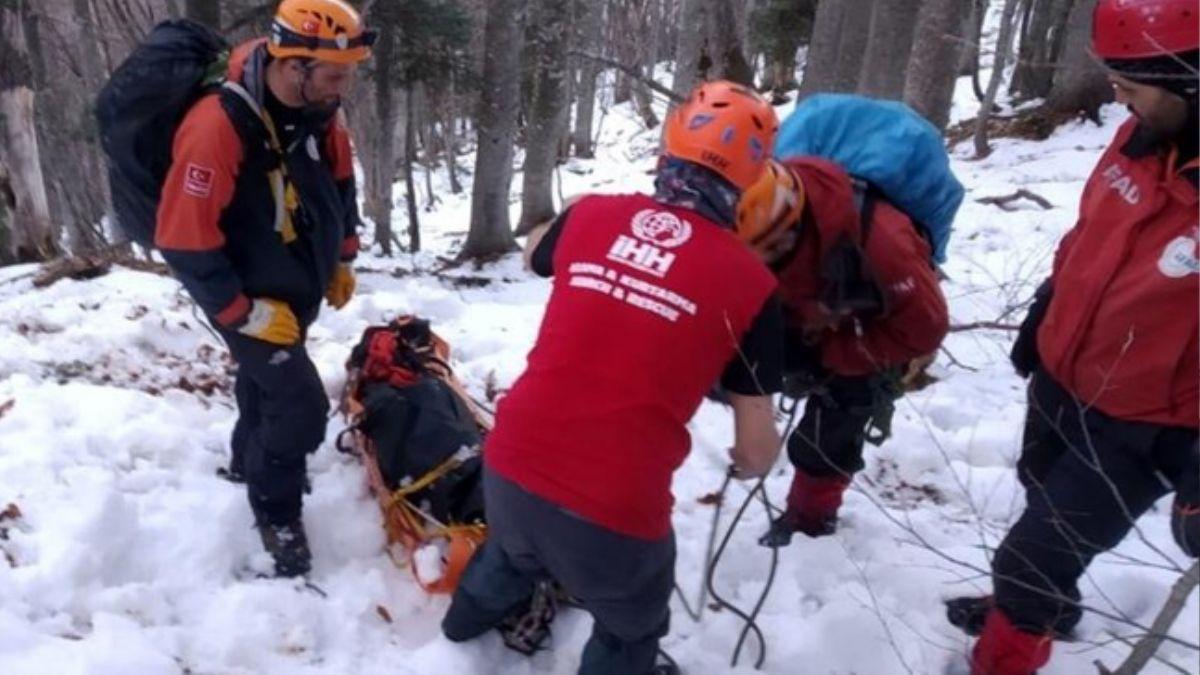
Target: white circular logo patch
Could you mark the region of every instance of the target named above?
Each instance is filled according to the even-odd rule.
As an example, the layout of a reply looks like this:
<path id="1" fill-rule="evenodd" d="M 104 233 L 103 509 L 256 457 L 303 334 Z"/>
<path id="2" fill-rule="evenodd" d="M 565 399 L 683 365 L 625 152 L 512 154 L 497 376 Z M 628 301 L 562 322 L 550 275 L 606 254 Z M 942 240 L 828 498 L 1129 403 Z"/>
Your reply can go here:
<path id="1" fill-rule="evenodd" d="M 686 242 L 692 234 L 692 227 L 689 223 L 666 211 L 658 211 L 651 209 L 644 209 L 635 214 L 631 222 L 632 233 L 638 238 L 665 248 L 675 248 Z"/>
<path id="2" fill-rule="evenodd" d="M 1197 255 L 1198 240 L 1189 236 L 1182 236 L 1173 240 L 1165 247 L 1158 263 L 1160 272 L 1170 278 L 1182 278 L 1192 274 L 1200 274 L 1200 259 Z"/>

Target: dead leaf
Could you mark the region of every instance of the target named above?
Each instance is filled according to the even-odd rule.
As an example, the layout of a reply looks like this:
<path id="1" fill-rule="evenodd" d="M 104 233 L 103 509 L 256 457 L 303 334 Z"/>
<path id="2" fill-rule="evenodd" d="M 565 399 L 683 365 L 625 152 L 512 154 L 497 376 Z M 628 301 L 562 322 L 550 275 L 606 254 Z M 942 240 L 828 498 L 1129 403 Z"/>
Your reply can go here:
<path id="1" fill-rule="evenodd" d="M 377 605 L 376 610 L 377 614 L 386 622 L 390 624 L 393 623 L 393 619 L 389 611 L 385 607 L 381 605 Z"/>

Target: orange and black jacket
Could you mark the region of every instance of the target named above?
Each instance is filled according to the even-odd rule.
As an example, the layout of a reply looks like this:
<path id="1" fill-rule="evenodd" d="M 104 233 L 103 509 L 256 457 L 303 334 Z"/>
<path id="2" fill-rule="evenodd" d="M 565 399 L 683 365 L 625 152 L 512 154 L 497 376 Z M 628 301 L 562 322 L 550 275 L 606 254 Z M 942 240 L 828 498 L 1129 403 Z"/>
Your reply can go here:
<path id="1" fill-rule="evenodd" d="M 230 60 L 227 81 L 240 84 L 246 97 L 227 87 L 201 98 L 186 115 L 174 137 L 171 167 L 166 178 L 157 216 L 155 242 L 170 267 L 202 309 L 224 327 L 235 327 L 245 320 L 254 297 L 284 300 L 303 322 L 314 319 L 337 262 L 350 260 L 356 255 L 358 218 L 349 136 L 335 108 L 318 115 L 303 115 L 299 124 L 277 125 L 278 150 L 273 149 L 265 118 L 269 119 L 264 79 L 266 59 L 265 40 L 256 40 L 235 49 Z M 289 183 L 299 200 L 285 198 Z"/>

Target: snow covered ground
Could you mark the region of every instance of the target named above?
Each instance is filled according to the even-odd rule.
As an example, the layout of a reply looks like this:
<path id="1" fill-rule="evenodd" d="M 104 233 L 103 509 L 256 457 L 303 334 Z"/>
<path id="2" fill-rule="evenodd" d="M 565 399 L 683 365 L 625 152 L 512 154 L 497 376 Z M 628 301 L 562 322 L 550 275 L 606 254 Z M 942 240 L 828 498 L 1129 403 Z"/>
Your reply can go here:
<path id="1" fill-rule="evenodd" d="M 565 610 L 555 624 L 552 648 L 528 659 L 504 648 L 495 634 L 465 645 L 449 644 L 437 630 L 448 599 L 428 596 L 384 554 L 378 509 L 365 490 L 361 468 L 331 447 L 341 420 L 331 421 L 327 442 L 309 461 L 313 487 L 305 508 L 320 595 L 289 581 L 248 579 L 243 569 L 270 567 L 255 536 L 243 489 L 213 476 L 227 458 L 226 442 L 234 419 L 227 358 L 172 279 L 122 269 L 89 282 L 62 281 L 45 290 L 32 289 L 30 267 L 0 268 L 0 509 L 15 503 L 22 514 L 0 518 L 0 673 L 572 673 L 591 624 L 585 613 Z M 882 449 L 868 449 L 868 463 L 848 497 L 838 535 L 816 541 L 800 538 L 782 553 L 774 586 L 759 619 L 769 641 L 765 673 L 940 673 L 961 668 L 969 640 L 943 620 L 943 598 L 989 589 L 984 544 L 994 545 L 1022 505 L 1012 468 L 1018 449 L 1025 394 L 1007 362 L 1008 333 L 978 330 L 952 334 L 932 371 L 941 381 L 899 403 L 894 436 Z M 460 378 L 481 399 L 490 382 L 503 389 L 521 372 L 550 285 L 524 272 L 515 256 L 482 268 L 438 269 L 465 237 L 470 197 L 441 190 L 441 204 L 421 217 L 428 252 L 389 259 L 365 256 L 359 262 L 360 292 L 343 312 L 324 311 L 308 344 L 332 398 L 342 390 L 344 360 L 363 327 L 405 311 L 427 316 L 453 345 Z M 956 150 L 955 169 L 969 190 L 951 246 L 946 287 L 954 323 L 1020 319 L 1004 311 L 1028 296 L 1047 270 L 1056 240 L 1071 226 L 1083 181 L 1125 112 L 1110 106 L 1103 128 L 1071 124 L 1043 143 L 1000 139 L 992 156 L 979 162 Z M 674 481 L 679 581 L 691 601 L 696 596 L 713 507 L 697 500 L 721 484 L 732 427 L 724 409 L 706 402 L 692 423 L 694 450 Z M 601 118 L 599 157 L 562 166 L 562 192 L 647 190 L 658 132 L 642 130 L 627 107 L 611 107 Z M 742 624 L 730 613 L 708 611 L 697 625 L 676 605 L 673 626 L 663 645 L 688 673 L 749 672 L 758 648 L 751 638 L 736 670 L 728 662 Z M 1174 575 L 1105 555 L 1096 561 L 1083 588 L 1085 603 L 1148 624 Z M 766 524 L 761 509 L 751 509 L 718 567 L 718 589 L 736 604 L 749 608 L 762 590 L 770 554 L 753 543 Z M 1046 675 L 1094 672 L 1093 660 L 1117 664 L 1128 650 L 1111 638 L 1129 629 L 1089 613 L 1079 628 L 1081 643 L 1059 645 Z M 1167 501 L 1139 522 L 1144 538 L 1184 564 L 1168 532 Z M 1027 188 L 1052 202 L 1050 211 L 1024 201 L 1012 213 L 974 200 L 1013 192 Z M 1168 643 L 1159 654 L 1178 668 L 1153 663 L 1147 673 L 1199 672 L 1195 653 Z M 1192 642 L 1200 638 L 1200 614 L 1194 593 L 1173 633 Z M 1164 562 L 1139 537 L 1131 536 L 1117 551 L 1128 558 Z M 791 472 L 784 461 L 767 484 L 771 497 L 781 501 Z M 733 486 L 721 531 L 747 488 Z"/>

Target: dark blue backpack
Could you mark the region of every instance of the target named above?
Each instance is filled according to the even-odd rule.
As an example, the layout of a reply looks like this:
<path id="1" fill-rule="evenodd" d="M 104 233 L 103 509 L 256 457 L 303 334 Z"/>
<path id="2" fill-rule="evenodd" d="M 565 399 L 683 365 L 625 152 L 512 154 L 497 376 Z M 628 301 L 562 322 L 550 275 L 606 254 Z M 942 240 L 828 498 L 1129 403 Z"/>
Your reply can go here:
<path id="1" fill-rule="evenodd" d="M 201 24 L 187 20 L 173 20 L 159 23 L 115 71 L 98 95 L 95 111 L 103 150 L 106 156 L 116 225 L 133 241 L 146 248 L 153 247 L 158 202 L 170 164 L 174 135 L 185 114 L 200 97 L 220 87 L 227 67 L 229 45 L 221 36 Z"/>

